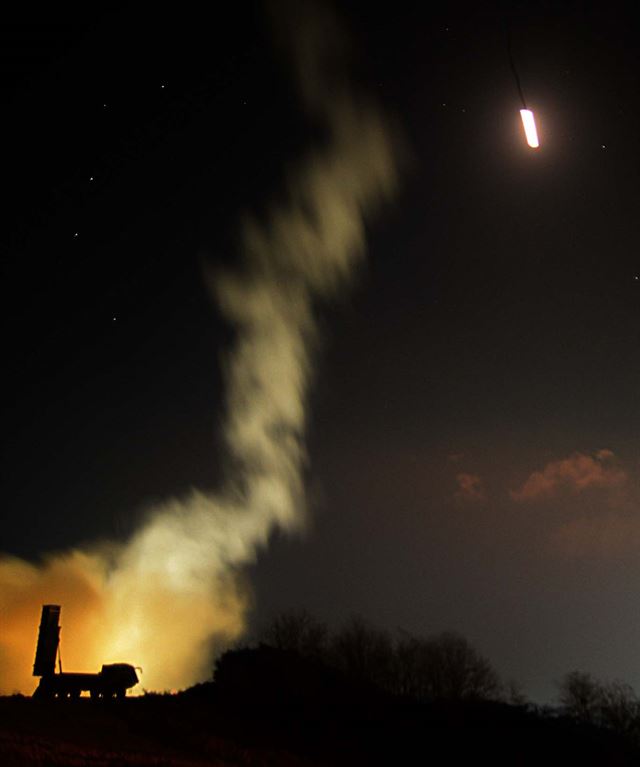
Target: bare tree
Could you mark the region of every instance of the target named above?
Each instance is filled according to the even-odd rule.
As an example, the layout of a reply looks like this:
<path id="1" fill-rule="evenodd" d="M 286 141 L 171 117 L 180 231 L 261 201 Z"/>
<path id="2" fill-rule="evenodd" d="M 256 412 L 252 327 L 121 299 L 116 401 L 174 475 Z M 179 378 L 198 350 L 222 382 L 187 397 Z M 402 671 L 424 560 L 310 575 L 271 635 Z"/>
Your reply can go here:
<path id="1" fill-rule="evenodd" d="M 333 663 L 344 672 L 363 681 L 369 682 L 384 689 L 389 689 L 394 659 L 393 644 L 388 632 L 375 628 L 359 616 L 353 616 L 334 637 L 332 643 L 332 654 Z"/>
<path id="2" fill-rule="evenodd" d="M 274 617 L 270 624 L 264 630 L 261 638 L 263 642 L 277 649 L 291 651 L 308 658 L 321 658 L 326 654 L 328 639 L 328 630 L 326 625 L 318 620 L 304 609 L 282 612 Z"/>
<path id="3" fill-rule="evenodd" d="M 637 736 L 640 732 L 640 703 L 632 687 L 624 682 L 614 681 L 601 686 L 600 693 L 600 724 L 621 733 Z"/>
<path id="4" fill-rule="evenodd" d="M 640 738 L 640 703 L 632 687 L 624 682 L 616 681 L 603 683 L 595 679 L 587 672 L 573 671 L 565 675 L 559 684 L 559 700 L 569 715 L 582 722 L 608 728 L 631 738 L 637 742 Z"/>
<path id="5" fill-rule="evenodd" d="M 470 644 L 466 638 L 454 632 L 444 632 L 424 641 L 422 666 L 423 684 L 427 697 L 434 699 L 455 700 L 482 699 L 497 699 L 500 695 L 501 686 L 499 676 L 489 661 Z"/>
<path id="6" fill-rule="evenodd" d="M 420 700 L 496 699 L 500 697 L 502 688 L 498 674 L 487 659 L 483 656 L 461 635 L 451 632 L 446 632 L 427 638 L 422 638 L 404 634 L 395 646 L 393 691 L 404 696 Z"/>
<path id="7" fill-rule="evenodd" d="M 392 692 L 405 698 L 419 699 L 425 696 L 423 667 L 424 657 L 424 640 L 403 632 L 401 638 L 396 642 L 394 656 L 392 684 Z"/>
<path id="8" fill-rule="evenodd" d="M 575 670 L 566 674 L 558 684 L 559 692 L 558 698 L 561 704 L 569 715 L 583 722 L 599 723 L 602 695 L 602 688 L 599 682 L 586 672 Z"/>

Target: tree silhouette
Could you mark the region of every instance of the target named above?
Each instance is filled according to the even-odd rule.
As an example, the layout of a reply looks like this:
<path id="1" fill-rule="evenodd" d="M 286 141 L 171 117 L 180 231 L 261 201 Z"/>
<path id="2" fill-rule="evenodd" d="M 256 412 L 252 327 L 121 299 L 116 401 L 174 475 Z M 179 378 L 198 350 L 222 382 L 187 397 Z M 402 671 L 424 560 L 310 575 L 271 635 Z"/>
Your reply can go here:
<path id="1" fill-rule="evenodd" d="M 326 625 L 304 610 L 289 610 L 276 615 L 260 634 L 261 642 L 255 653 L 225 655 L 215 677 L 223 684 L 230 673 L 236 686 L 244 687 L 250 677 L 259 678 L 266 687 L 276 685 L 292 687 L 292 679 L 298 672 L 307 675 L 311 666 L 302 666 L 295 658 L 315 663 L 313 674 L 317 677 L 321 666 L 329 679 L 334 671 L 351 680 L 358 687 L 365 686 L 415 701 L 499 699 L 503 688 L 492 664 L 462 636 L 451 631 L 425 638 L 402 634 L 395 643 L 389 633 L 374 626 L 361 617 L 353 616 L 334 634 L 330 635 Z M 262 670 L 262 662 L 268 660 L 268 664 L 278 664 L 278 670 L 267 682 L 268 669 Z M 280 655 L 268 654 L 269 650 L 279 651 Z M 519 694 L 518 701 L 521 706 L 523 699 Z M 318 686 L 315 677 L 312 685 Z M 310 683 L 312 677 L 304 676 Z"/>
<path id="2" fill-rule="evenodd" d="M 558 698 L 561 704 L 569 715 L 583 722 L 598 723 L 601 701 L 601 685 L 587 672 L 575 670 L 566 674 L 558 684 L 559 690 Z"/>
<path id="3" fill-rule="evenodd" d="M 640 734 L 640 703 L 632 687 L 618 680 L 602 685 L 600 693 L 600 717 L 602 725 L 621 733 L 629 735 L 637 739 Z"/>
<path id="4" fill-rule="evenodd" d="M 640 702 L 631 686 L 620 681 L 600 682 L 586 672 L 573 671 L 566 674 L 559 683 L 559 700 L 568 715 L 582 722 L 607 728 L 626 735 L 637 742 L 640 737 Z"/>
<path id="5" fill-rule="evenodd" d="M 454 632 L 444 632 L 429 638 L 418 641 L 418 687 L 420 697 L 435 700 L 497 699 L 502 691 L 499 676 L 489 661 L 472 646 L 465 637 Z"/>
<path id="6" fill-rule="evenodd" d="M 283 611 L 275 616 L 262 632 L 261 642 L 277 649 L 294 652 L 304 657 L 315 658 L 322 658 L 327 654 L 328 630 L 326 625 L 318 620 L 304 609 Z"/>
<path id="7" fill-rule="evenodd" d="M 391 687 L 394 663 L 394 653 L 393 644 L 388 632 L 375 628 L 359 616 L 353 616 L 343 626 L 333 638 L 331 645 L 331 659 L 338 668 L 353 678 L 370 683 L 386 691 Z"/>

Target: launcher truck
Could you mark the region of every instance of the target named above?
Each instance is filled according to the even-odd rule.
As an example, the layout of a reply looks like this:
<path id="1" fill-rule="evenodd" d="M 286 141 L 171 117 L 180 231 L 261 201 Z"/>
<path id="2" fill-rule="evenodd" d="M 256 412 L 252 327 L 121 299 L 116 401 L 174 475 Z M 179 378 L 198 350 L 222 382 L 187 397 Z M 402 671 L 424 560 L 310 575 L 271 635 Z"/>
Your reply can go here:
<path id="1" fill-rule="evenodd" d="M 60 631 L 59 619 L 61 609 L 60 605 L 43 605 L 35 659 L 32 675 L 42 677 L 32 696 L 42 699 L 65 698 L 78 698 L 82 692 L 88 692 L 92 698 L 124 698 L 127 690 L 139 682 L 135 667 L 127 663 L 104 664 L 99 673 L 63 672 L 59 653 Z M 58 671 L 56 674 L 56 659 L 58 659 Z"/>

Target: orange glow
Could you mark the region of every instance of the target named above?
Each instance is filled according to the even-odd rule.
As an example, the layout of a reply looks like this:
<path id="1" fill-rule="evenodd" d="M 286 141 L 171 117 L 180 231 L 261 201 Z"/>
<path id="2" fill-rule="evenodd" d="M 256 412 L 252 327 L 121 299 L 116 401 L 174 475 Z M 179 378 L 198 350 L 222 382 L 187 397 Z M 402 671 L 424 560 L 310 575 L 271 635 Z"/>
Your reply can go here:
<path id="1" fill-rule="evenodd" d="M 532 148 L 539 148 L 539 141 L 534 116 L 532 111 L 528 109 L 521 109 L 520 113 L 525 133 L 527 144 Z"/>
<path id="2" fill-rule="evenodd" d="M 246 606 L 238 588 L 228 576 L 202 590 L 190 588 L 173 588 L 166 577 L 144 579 L 132 566 L 110 573 L 110 562 L 102 553 L 74 551 L 49 557 L 40 566 L 5 556 L 0 561 L 0 694 L 32 693 L 39 680 L 31 676 L 42 604 L 54 602 L 62 605 L 60 644 L 63 671 L 98 672 L 103 663 L 126 662 L 142 667 L 140 682 L 129 694 L 139 694 L 145 689 L 160 691 L 184 687 L 211 675 L 211 652 L 222 649 L 243 632 Z M 214 647 L 207 645 L 213 637 Z"/>

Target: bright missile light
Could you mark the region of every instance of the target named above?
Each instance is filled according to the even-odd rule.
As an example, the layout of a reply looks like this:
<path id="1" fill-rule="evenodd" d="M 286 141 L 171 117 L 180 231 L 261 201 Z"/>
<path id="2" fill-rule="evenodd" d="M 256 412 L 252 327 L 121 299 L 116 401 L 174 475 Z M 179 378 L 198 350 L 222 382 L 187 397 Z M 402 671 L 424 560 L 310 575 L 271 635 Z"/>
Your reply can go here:
<path id="1" fill-rule="evenodd" d="M 534 116 L 532 111 L 528 109 L 521 109 L 520 113 L 528 145 L 532 148 L 539 148 L 539 143 L 535 121 Z"/>

